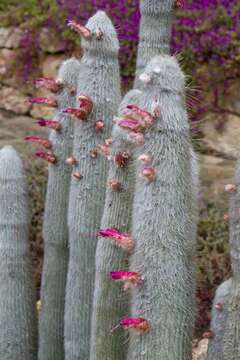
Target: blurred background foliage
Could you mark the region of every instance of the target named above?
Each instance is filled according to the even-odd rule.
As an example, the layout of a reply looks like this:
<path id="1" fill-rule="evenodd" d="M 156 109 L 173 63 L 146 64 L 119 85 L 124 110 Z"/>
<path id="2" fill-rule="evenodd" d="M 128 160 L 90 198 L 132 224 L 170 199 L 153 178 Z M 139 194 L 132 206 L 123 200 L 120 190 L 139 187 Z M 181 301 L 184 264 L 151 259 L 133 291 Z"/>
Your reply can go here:
<path id="1" fill-rule="evenodd" d="M 199 124 L 208 113 L 227 115 L 232 113 L 226 100 L 231 94 L 232 84 L 240 79 L 240 0 L 184 0 L 181 8 L 177 9 L 172 36 L 172 53 L 177 55 L 188 77 L 188 105 L 192 119 L 194 134 L 199 138 L 199 132 L 195 133 L 195 124 Z M 43 29 L 47 29 L 63 44 L 66 51 L 66 55 L 70 55 L 80 48 L 79 36 L 66 27 L 66 19 L 73 19 L 83 23 L 98 9 L 105 10 L 111 17 L 117 29 L 121 44 L 120 59 L 124 91 L 130 87 L 134 76 L 139 23 L 140 17 L 138 6 L 138 0 L 39 0 L 0 0 L 0 18 L 1 26 L 16 26 L 24 30 L 21 40 L 21 49 L 19 53 L 18 72 L 23 81 L 31 80 L 41 59 L 40 34 Z M 197 269 L 198 286 L 197 291 L 198 310 L 199 314 L 196 327 L 199 334 L 209 326 L 210 310 L 215 288 L 222 280 L 230 275 L 230 267 L 228 243 L 228 224 L 223 221 L 222 209 L 228 206 L 227 202 L 223 205 L 210 200 L 201 207 L 201 213 L 198 236 Z M 42 222 L 47 173 L 38 163 L 30 162 L 26 159 L 26 164 L 30 193 L 30 203 L 32 211 L 30 238 L 36 282 L 39 287 L 43 252 L 42 239 Z"/>

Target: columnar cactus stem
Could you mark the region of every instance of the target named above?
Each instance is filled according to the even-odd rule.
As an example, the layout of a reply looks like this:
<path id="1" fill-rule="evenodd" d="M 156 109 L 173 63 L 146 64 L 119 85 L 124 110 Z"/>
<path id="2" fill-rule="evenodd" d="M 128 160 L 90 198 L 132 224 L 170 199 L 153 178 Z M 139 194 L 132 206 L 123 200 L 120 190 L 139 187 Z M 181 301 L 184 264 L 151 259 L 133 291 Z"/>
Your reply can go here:
<path id="1" fill-rule="evenodd" d="M 69 209 L 70 253 L 67 285 L 65 315 L 65 355 L 67 360 L 84 360 L 89 359 L 90 345 L 90 330 L 95 271 L 95 253 L 97 241 L 97 233 L 100 227 L 101 217 L 104 207 L 108 162 L 104 156 L 98 154 L 96 150 L 111 134 L 113 117 L 117 110 L 120 100 L 120 84 L 118 58 L 119 45 L 114 27 L 104 12 L 100 11 L 87 22 L 87 28 L 91 36 L 82 38 L 82 47 L 85 52 L 81 62 L 80 76 L 77 94 L 77 106 L 86 115 L 84 119 L 78 116 L 75 121 L 74 138 L 74 147 L 73 156 L 77 161 L 74 167 L 72 181 L 71 185 Z M 96 129 L 96 122 L 100 120 L 104 121 L 104 128 L 100 131 Z M 99 39 L 99 30 L 103 34 Z"/>
<path id="2" fill-rule="evenodd" d="M 140 3 L 141 16 L 139 40 L 137 61 L 137 65 L 135 81 L 134 88 L 143 87 L 138 75 L 143 73 L 145 67 L 150 60 L 155 56 L 161 53 L 166 54 L 170 54 L 170 43 L 175 0 L 141 0 Z M 147 81 L 147 78 L 144 79 Z"/>
<path id="3" fill-rule="evenodd" d="M 111 329 L 119 320 L 127 314 L 128 310 L 128 297 L 123 295 L 122 287 L 117 284 L 113 284 L 108 275 L 109 271 L 124 269 L 127 265 L 126 261 L 128 257 L 126 253 L 111 242 L 102 237 L 99 237 L 96 253 L 96 271 L 92 323 L 91 346 L 91 360 L 106 359 L 124 360 L 125 348 L 119 340 L 117 335 L 109 335 Z M 110 168 L 108 176 L 105 205 L 103 215 L 101 222 L 101 229 L 108 228 L 117 228 L 124 232 L 129 233 L 131 225 L 132 206 L 134 190 L 135 176 L 134 158 L 132 156 L 125 167 L 118 167 L 112 160 L 110 163 Z M 116 124 L 113 129 L 112 138 L 111 153 L 112 159 L 117 153 L 126 152 L 132 153 L 132 145 L 128 140 L 126 131 L 122 129 Z M 133 90 L 128 93 L 123 100 L 120 106 L 118 114 L 120 117 L 128 104 L 138 104 L 141 93 L 139 90 Z"/>
<path id="4" fill-rule="evenodd" d="M 223 341 L 223 360 L 234 360 L 240 358 L 240 249 L 239 251 L 240 245 L 240 161 L 238 161 L 236 169 L 235 178 L 235 190 L 234 188 L 231 195 L 229 219 L 230 223 L 230 244 L 232 265 L 233 275 L 231 291 L 229 297 L 228 309 L 227 310 L 228 312 Z"/>
<path id="5" fill-rule="evenodd" d="M 0 356 L 1 360 L 36 360 L 37 356 L 37 330 L 36 299 L 31 276 L 31 269 L 29 257 L 28 240 L 28 211 L 26 187 L 22 163 L 14 149 L 8 145 L 0 151 L 0 259 Z"/>
<path id="6" fill-rule="evenodd" d="M 213 304 L 212 313 L 211 325 L 211 329 L 213 336 L 209 341 L 207 356 L 207 360 L 223 360 L 223 339 L 226 323 L 228 312 L 228 306 L 229 296 L 231 292 L 232 284 L 232 279 L 229 279 L 220 285 L 217 289 Z"/>
<path id="7" fill-rule="evenodd" d="M 68 257 L 68 240 L 67 213 L 72 167 L 66 164 L 66 159 L 72 154 L 73 142 L 73 122 L 71 116 L 61 112 L 67 107 L 75 105 L 75 96 L 71 94 L 69 88 L 77 86 L 77 76 L 79 72 L 79 61 L 73 58 L 66 61 L 61 65 L 58 76 L 63 85 L 60 92 L 57 96 L 58 108 L 55 119 L 59 121 L 56 123 L 60 126 L 60 130 L 52 130 L 50 137 L 51 146 L 57 161 L 49 166 L 49 175 L 45 209 L 43 230 L 44 244 L 44 262 L 42 278 L 41 295 L 42 308 L 40 315 L 39 344 L 39 352 L 38 356 L 39 360 L 59 360 L 64 359 L 64 319 L 65 291 L 67 275 Z"/>
<path id="8" fill-rule="evenodd" d="M 147 133 L 143 152 L 152 155 L 151 168 L 155 170 L 155 178 L 150 182 L 141 176 L 137 179 L 133 208 L 133 227 L 132 236 L 136 241 L 136 248 L 131 258 L 130 270 L 141 272 L 145 283 L 133 292 L 133 302 L 132 317 L 144 317 L 150 323 L 150 329 L 148 333 L 131 333 L 129 348 L 127 359 L 150 360 L 162 359 L 167 360 L 190 360 L 192 356 L 191 340 L 193 335 L 195 303 L 194 299 L 195 285 L 193 260 L 194 256 L 197 206 L 196 174 L 193 175 L 193 167 L 192 153 L 187 114 L 184 99 L 185 78 L 175 58 L 166 55 L 162 55 L 155 58 L 149 63 L 143 76 L 149 76 L 149 81 L 145 86 L 140 106 L 151 112 L 155 112 L 156 104 L 160 110 L 154 124 Z M 142 166 L 139 166 L 138 173 L 142 172 Z"/>

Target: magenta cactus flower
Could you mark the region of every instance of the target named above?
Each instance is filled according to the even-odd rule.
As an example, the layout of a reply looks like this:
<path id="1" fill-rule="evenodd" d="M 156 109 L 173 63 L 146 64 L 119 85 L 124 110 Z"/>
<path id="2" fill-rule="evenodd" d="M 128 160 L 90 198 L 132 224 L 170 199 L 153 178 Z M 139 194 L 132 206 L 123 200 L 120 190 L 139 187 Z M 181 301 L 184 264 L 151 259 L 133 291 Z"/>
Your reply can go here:
<path id="1" fill-rule="evenodd" d="M 55 79 L 45 77 L 41 77 L 33 81 L 34 85 L 38 88 L 44 88 L 54 93 L 58 93 L 63 87 L 63 82 L 59 79 L 55 80 Z"/>
<path id="2" fill-rule="evenodd" d="M 128 318 L 121 320 L 120 321 L 116 326 L 112 328 L 111 332 L 113 332 L 119 328 L 119 327 L 123 327 L 125 329 L 132 329 L 139 333 L 145 333 L 149 331 L 150 329 L 150 325 L 148 321 L 145 319 L 140 317 L 138 318 Z"/>
<path id="3" fill-rule="evenodd" d="M 43 119 L 38 119 L 37 122 L 38 125 L 42 127 L 47 127 L 57 131 L 61 130 L 61 125 L 58 121 Z"/>
<path id="4" fill-rule="evenodd" d="M 118 229 L 112 228 L 108 228 L 106 229 L 101 229 L 98 233 L 99 236 L 103 237 L 107 237 L 113 239 L 115 242 L 115 244 L 123 249 L 128 251 L 132 251 L 134 249 L 135 243 L 135 242 L 128 234 L 120 232 Z"/>
<path id="5" fill-rule="evenodd" d="M 29 101 L 32 104 L 40 104 L 45 105 L 51 107 L 56 107 L 58 106 L 57 101 L 55 98 L 51 97 L 45 98 L 47 97 L 32 97 L 34 98 L 30 98 Z"/>
<path id="6" fill-rule="evenodd" d="M 52 145 L 50 141 L 37 136 L 27 136 L 24 138 L 27 142 L 31 142 L 36 143 L 40 145 L 41 145 L 47 149 L 51 149 L 52 147 Z"/>
<path id="7" fill-rule="evenodd" d="M 55 164 L 57 161 L 57 159 L 55 155 L 49 152 L 42 152 L 40 151 L 35 153 L 35 156 L 45 160 L 50 163 Z"/>
<path id="8" fill-rule="evenodd" d="M 119 281 L 123 282 L 124 284 L 123 288 L 124 290 L 125 291 L 131 288 L 133 288 L 139 285 L 143 284 L 144 281 L 143 280 L 140 273 L 139 272 L 125 271 L 121 271 L 114 271 L 109 273 L 109 277 L 110 276 L 112 280 Z"/>

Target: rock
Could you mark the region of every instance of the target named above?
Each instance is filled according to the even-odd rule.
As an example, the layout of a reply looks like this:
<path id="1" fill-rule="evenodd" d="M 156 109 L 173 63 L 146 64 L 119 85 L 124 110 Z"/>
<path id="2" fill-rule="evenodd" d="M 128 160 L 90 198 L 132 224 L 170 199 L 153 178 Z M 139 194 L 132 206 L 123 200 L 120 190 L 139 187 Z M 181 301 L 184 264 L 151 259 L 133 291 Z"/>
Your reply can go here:
<path id="1" fill-rule="evenodd" d="M 11 87 L 4 86 L 0 87 L 0 108 L 11 111 L 15 113 L 21 114 L 25 114 L 28 113 L 31 107 L 31 104 L 29 104 L 27 96 L 23 95 L 21 91 L 13 88 Z"/>
<path id="2" fill-rule="evenodd" d="M 44 60 L 42 66 L 42 70 L 43 76 L 55 78 L 57 75 L 57 73 L 61 63 L 64 61 L 65 57 L 63 54 L 61 55 L 48 55 Z"/>
<path id="3" fill-rule="evenodd" d="M 203 141 L 205 145 L 205 149 L 222 154 L 222 156 L 227 157 L 231 157 L 237 159 L 240 154 L 240 144 L 239 140 L 240 136 L 240 117 L 232 115 L 228 115 L 224 121 L 223 125 L 219 128 L 219 122 L 224 120 L 218 115 L 214 118 L 210 118 L 205 121 L 202 128 L 204 136 Z"/>
<path id="4" fill-rule="evenodd" d="M 23 30 L 20 29 L 16 27 L 10 27 L 6 28 L 0 28 L 0 47 L 8 48 L 9 49 L 13 48 L 15 49 L 20 47 L 21 37 L 22 39 L 23 34 Z"/>
<path id="5" fill-rule="evenodd" d="M 206 360 L 208 344 L 209 339 L 204 339 L 200 341 L 199 341 L 196 347 L 193 347 L 193 359 L 191 360 Z"/>
<path id="6" fill-rule="evenodd" d="M 48 53 L 54 54 L 55 53 L 64 52 L 66 49 L 66 42 L 61 39 L 58 38 L 56 32 L 55 34 L 52 30 L 45 28 L 41 30 L 39 45 L 42 51 Z"/>

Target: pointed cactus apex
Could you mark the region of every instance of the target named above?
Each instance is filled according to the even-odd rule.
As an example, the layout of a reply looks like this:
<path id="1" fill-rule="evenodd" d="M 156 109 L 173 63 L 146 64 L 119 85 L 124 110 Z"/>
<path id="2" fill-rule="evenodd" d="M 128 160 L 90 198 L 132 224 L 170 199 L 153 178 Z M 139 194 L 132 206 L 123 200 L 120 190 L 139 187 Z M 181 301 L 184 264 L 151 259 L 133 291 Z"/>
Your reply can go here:
<path id="1" fill-rule="evenodd" d="M 125 292 L 126 291 L 131 288 L 137 287 L 138 285 L 142 285 L 144 282 L 139 272 L 123 271 L 112 271 L 114 272 L 110 272 L 109 275 L 110 276 L 112 280 L 119 281 L 123 282 L 124 284 L 123 288 Z"/>
<path id="2" fill-rule="evenodd" d="M 92 149 L 90 152 L 90 157 L 93 159 L 97 158 L 98 154 L 98 150 L 96 149 Z"/>
<path id="3" fill-rule="evenodd" d="M 139 76 L 139 80 L 145 84 L 149 84 L 152 80 L 152 78 L 149 74 L 143 73 Z"/>
<path id="4" fill-rule="evenodd" d="M 118 191 L 122 190 L 122 186 L 121 182 L 118 181 L 118 180 L 112 179 L 114 180 L 110 180 L 109 183 L 110 188 L 111 188 L 116 191 Z"/>
<path id="5" fill-rule="evenodd" d="M 51 107 L 56 107 L 58 106 L 57 101 L 55 98 L 51 97 L 47 98 L 43 97 L 32 97 L 34 98 L 30 98 L 29 101 L 32 104 L 40 104 L 45 105 Z"/>
<path id="6" fill-rule="evenodd" d="M 36 151 L 35 156 L 43 159 L 52 164 L 55 164 L 57 161 L 57 159 L 55 155 L 49 152 L 37 152 Z"/>
<path id="7" fill-rule="evenodd" d="M 51 149 L 52 147 L 52 145 L 50 141 L 46 139 L 41 138 L 37 136 L 26 136 L 24 139 L 26 140 L 24 141 L 36 143 L 40 145 L 41 145 L 47 149 Z"/>
<path id="8" fill-rule="evenodd" d="M 83 178 L 82 174 L 79 172 L 77 171 L 72 174 L 72 175 L 75 179 L 80 180 Z"/>
<path id="9" fill-rule="evenodd" d="M 224 221 L 228 222 L 230 218 L 228 213 L 224 214 L 223 218 L 224 220 Z"/>
<path id="10" fill-rule="evenodd" d="M 104 121 L 102 120 L 98 120 L 95 124 L 95 129 L 99 131 L 99 130 L 103 130 L 105 126 Z"/>
<path id="11" fill-rule="evenodd" d="M 130 157 L 128 153 L 126 152 L 121 152 L 123 153 L 119 153 L 114 156 L 114 160 L 115 164 L 119 167 L 124 167 L 126 166 L 128 162 Z"/>
<path id="12" fill-rule="evenodd" d="M 67 158 L 65 162 L 66 164 L 72 166 L 77 164 L 77 161 L 75 157 L 74 156 L 70 156 L 72 157 Z"/>
<path id="13" fill-rule="evenodd" d="M 156 178 L 156 172 L 154 168 L 150 167 L 144 167 L 142 171 L 141 172 L 140 176 L 146 178 L 149 182 L 153 182 Z"/>
<path id="14" fill-rule="evenodd" d="M 234 193 L 236 190 L 237 189 L 236 185 L 232 184 L 227 184 L 225 187 L 225 191 L 229 193 Z"/>
<path id="15" fill-rule="evenodd" d="M 223 311 L 223 304 L 222 303 L 218 303 L 214 305 L 214 308 L 219 311 Z"/>
<path id="16" fill-rule="evenodd" d="M 214 334 L 213 331 L 209 330 L 209 331 L 204 332 L 202 336 L 203 338 L 208 339 L 214 338 Z"/>
<path id="17" fill-rule="evenodd" d="M 152 156 L 148 154 L 141 154 L 138 158 L 138 160 L 142 161 L 145 165 L 147 165 L 151 163 L 152 161 Z"/>
<path id="18" fill-rule="evenodd" d="M 125 329 L 132 329 L 136 331 L 138 333 L 145 333 L 149 331 L 150 329 L 150 325 L 148 321 L 146 319 L 142 318 L 129 318 L 121 320 L 120 320 L 119 324 L 113 328 L 112 328 L 111 332 L 114 332 L 117 328 L 121 327 Z"/>
<path id="19" fill-rule="evenodd" d="M 135 242 L 128 234 L 120 232 L 120 231 L 114 228 L 108 228 L 106 229 L 101 229 L 98 234 L 99 236 L 103 237 L 107 237 L 113 239 L 116 245 L 124 250 L 131 252 L 134 248 L 135 246 Z"/>
<path id="20" fill-rule="evenodd" d="M 136 132 L 132 131 L 128 134 L 128 137 L 129 141 L 136 145 L 136 146 L 140 146 L 144 144 L 145 140 L 144 135 L 141 133 Z"/>
<path id="21" fill-rule="evenodd" d="M 55 79 L 44 77 L 42 77 L 35 80 L 34 81 L 34 85 L 38 88 L 44 88 L 54 93 L 58 93 L 63 87 L 63 83 L 61 79 L 53 80 Z"/>
<path id="22" fill-rule="evenodd" d="M 81 109 L 73 108 L 70 107 L 63 110 L 63 113 L 66 113 L 75 117 L 80 120 L 86 120 L 88 115 L 86 113 L 84 109 Z"/>
<path id="23" fill-rule="evenodd" d="M 68 20 L 67 22 L 67 26 L 74 30 L 87 40 L 87 39 L 91 39 L 92 35 L 92 32 L 86 27 L 78 23 L 73 20 Z"/>
<path id="24" fill-rule="evenodd" d="M 82 110 L 86 113 L 86 117 L 92 112 L 93 108 L 93 104 L 92 100 L 89 97 L 82 95 L 81 94 L 78 98 L 78 100 L 80 104 L 80 109 Z"/>
<path id="25" fill-rule="evenodd" d="M 58 121 L 42 119 L 38 119 L 37 122 L 38 125 L 42 127 L 47 127 L 57 131 L 60 131 L 62 127 L 60 123 Z"/>

